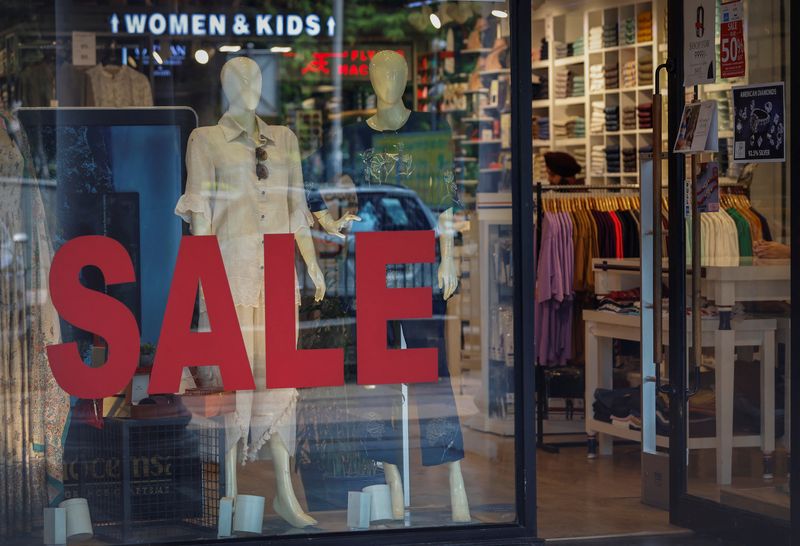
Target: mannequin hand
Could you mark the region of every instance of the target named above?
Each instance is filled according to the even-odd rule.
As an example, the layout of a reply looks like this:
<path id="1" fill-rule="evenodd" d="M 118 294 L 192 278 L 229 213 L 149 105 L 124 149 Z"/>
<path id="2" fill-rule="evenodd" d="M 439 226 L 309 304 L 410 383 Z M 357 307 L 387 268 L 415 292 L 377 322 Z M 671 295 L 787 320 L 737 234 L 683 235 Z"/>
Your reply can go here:
<path id="1" fill-rule="evenodd" d="M 322 271 L 318 265 L 316 263 L 308 265 L 308 273 L 316 289 L 315 292 L 315 302 L 321 301 L 324 297 L 326 289 L 326 285 L 324 275 Z"/>
<path id="2" fill-rule="evenodd" d="M 443 299 L 447 300 L 453 295 L 458 285 L 458 277 L 453 259 L 451 259 L 441 261 L 438 271 L 438 287 L 443 290 Z"/>
<path id="3" fill-rule="evenodd" d="M 327 233 L 345 240 L 345 234 L 341 233 L 342 229 L 347 229 L 353 221 L 361 221 L 360 217 L 354 214 L 347 212 L 342 217 L 335 221 L 327 210 L 317 218 L 320 224 Z"/>

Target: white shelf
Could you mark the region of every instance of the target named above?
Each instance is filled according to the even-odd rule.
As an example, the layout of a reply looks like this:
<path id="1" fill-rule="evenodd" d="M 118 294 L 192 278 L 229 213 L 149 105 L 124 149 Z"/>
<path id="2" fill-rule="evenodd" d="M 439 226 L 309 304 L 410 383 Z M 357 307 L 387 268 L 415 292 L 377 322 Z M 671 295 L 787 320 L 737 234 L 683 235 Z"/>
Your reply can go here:
<path id="1" fill-rule="evenodd" d="M 585 58 L 584 54 L 579 56 L 575 56 L 557 59 L 554 62 L 555 66 L 559 67 L 563 66 L 567 66 L 581 64 L 585 62 Z"/>
<path id="2" fill-rule="evenodd" d="M 582 146 L 586 144 L 586 137 L 574 137 L 572 138 L 557 138 L 555 141 L 557 145 L 570 146 Z"/>
<path id="3" fill-rule="evenodd" d="M 532 64 L 532 69 L 545 69 L 549 67 L 549 61 L 547 60 L 543 60 L 539 61 L 534 61 Z"/>
<path id="4" fill-rule="evenodd" d="M 479 181 L 475 179 L 466 179 L 462 180 L 457 180 L 457 184 L 465 186 L 474 186 L 478 185 Z"/>
<path id="5" fill-rule="evenodd" d="M 536 146 L 541 147 L 547 147 L 551 146 L 551 140 L 546 140 L 534 139 L 533 142 L 533 146 L 536 147 Z"/>
<path id="6" fill-rule="evenodd" d="M 473 90 L 468 90 L 464 91 L 464 94 L 489 94 L 489 89 L 485 88 L 479 88 L 481 89 Z"/>
<path id="7" fill-rule="evenodd" d="M 462 55 L 463 54 L 482 54 L 491 52 L 491 48 L 477 48 L 475 49 L 467 49 L 461 50 Z"/>
<path id="8" fill-rule="evenodd" d="M 503 168 L 483 168 L 479 170 L 481 174 L 486 174 L 501 173 L 505 171 L 505 169 Z"/>
<path id="9" fill-rule="evenodd" d="M 555 99 L 555 105 L 558 106 L 581 105 L 585 104 L 586 98 L 585 96 L 578 96 L 580 97 L 575 97 L 559 98 Z"/>
<path id="10" fill-rule="evenodd" d="M 478 161 L 476 160 L 478 159 L 474 157 L 470 157 L 458 156 L 453 158 L 455 162 L 469 163 Z"/>
<path id="11" fill-rule="evenodd" d="M 480 116 L 478 117 L 466 117 L 462 118 L 462 121 L 468 123 L 475 123 L 492 122 L 496 119 L 491 117 L 485 116 Z"/>
<path id="12" fill-rule="evenodd" d="M 549 108 L 550 104 L 550 103 L 549 99 L 538 99 L 532 101 L 532 108 Z"/>

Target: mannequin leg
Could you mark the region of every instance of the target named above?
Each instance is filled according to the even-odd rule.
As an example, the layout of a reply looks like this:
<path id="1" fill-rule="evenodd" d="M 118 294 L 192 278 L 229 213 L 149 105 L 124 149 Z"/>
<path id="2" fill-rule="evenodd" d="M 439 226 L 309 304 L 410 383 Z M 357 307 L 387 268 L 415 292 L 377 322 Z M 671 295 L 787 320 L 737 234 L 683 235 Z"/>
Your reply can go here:
<path id="1" fill-rule="evenodd" d="M 235 498 L 238 493 L 237 475 L 238 457 L 238 453 L 237 444 L 234 444 L 226 454 L 225 459 L 225 496 L 228 497 Z"/>
<path id="2" fill-rule="evenodd" d="M 466 523 L 471 521 L 470 510 L 461 469 L 460 461 L 455 461 L 448 464 L 449 468 L 449 478 L 451 501 L 452 521 Z"/>
<path id="3" fill-rule="evenodd" d="M 301 528 L 316 525 L 317 521 L 304 512 L 294 493 L 290 472 L 290 460 L 288 450 L 279 434 L 273 434 L 269 441 L 276 476 L 277 494 L 273 501 L 273 507 L 276 513 L 294 527 Z"/>
<path id="4" fill-rule="evenodd" d="M 384 462 L 383 465 L 386 482 L 389 487 L 392 506 L 392 513 L 393 519 L 398 520 L 404 519 L 404 514 L 405 510 L 403 485 L 398 467 L 393 464 Z"/>

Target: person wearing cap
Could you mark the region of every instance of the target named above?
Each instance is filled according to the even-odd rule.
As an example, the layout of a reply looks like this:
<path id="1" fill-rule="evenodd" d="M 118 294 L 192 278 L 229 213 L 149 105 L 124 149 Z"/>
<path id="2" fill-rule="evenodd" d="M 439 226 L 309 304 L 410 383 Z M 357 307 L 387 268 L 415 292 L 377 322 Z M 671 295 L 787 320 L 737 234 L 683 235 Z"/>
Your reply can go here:
<path id="1" fill-rule="evenodd" d="M 578 173 L 582 170 L 576 159 L 571 154 L 564 152 L 546 152 L 544 158 L 548 182 L 553 185 L 578 185 L 584 183 L 583 179 L 576 178 Z"/>

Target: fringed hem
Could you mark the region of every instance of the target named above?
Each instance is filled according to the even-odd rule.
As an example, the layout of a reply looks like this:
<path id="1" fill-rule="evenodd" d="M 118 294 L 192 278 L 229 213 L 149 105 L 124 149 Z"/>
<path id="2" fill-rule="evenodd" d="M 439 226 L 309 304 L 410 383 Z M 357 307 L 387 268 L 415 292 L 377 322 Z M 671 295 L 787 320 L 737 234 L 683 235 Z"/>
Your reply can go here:
<path id="1" fill-rule="evenodd" d="M 292 396 L 291 402 L 287 406 L 283 412 L 272 424 L 268 430 L 258 439 L 248 446 L 247 442 L 249 435 L 249 424 L 243 423 L 238 413 L 235 414 L 235 424 L 239 430 L 243 442 L 243 446 L 241 460 L 242 467 L 249 461 L 255 461 L 258 453 L 263 447 L 277 431 L 280 426 L 286 424 L 285 421 L 293 415 L 300 394 L 295 390 Z"/>

